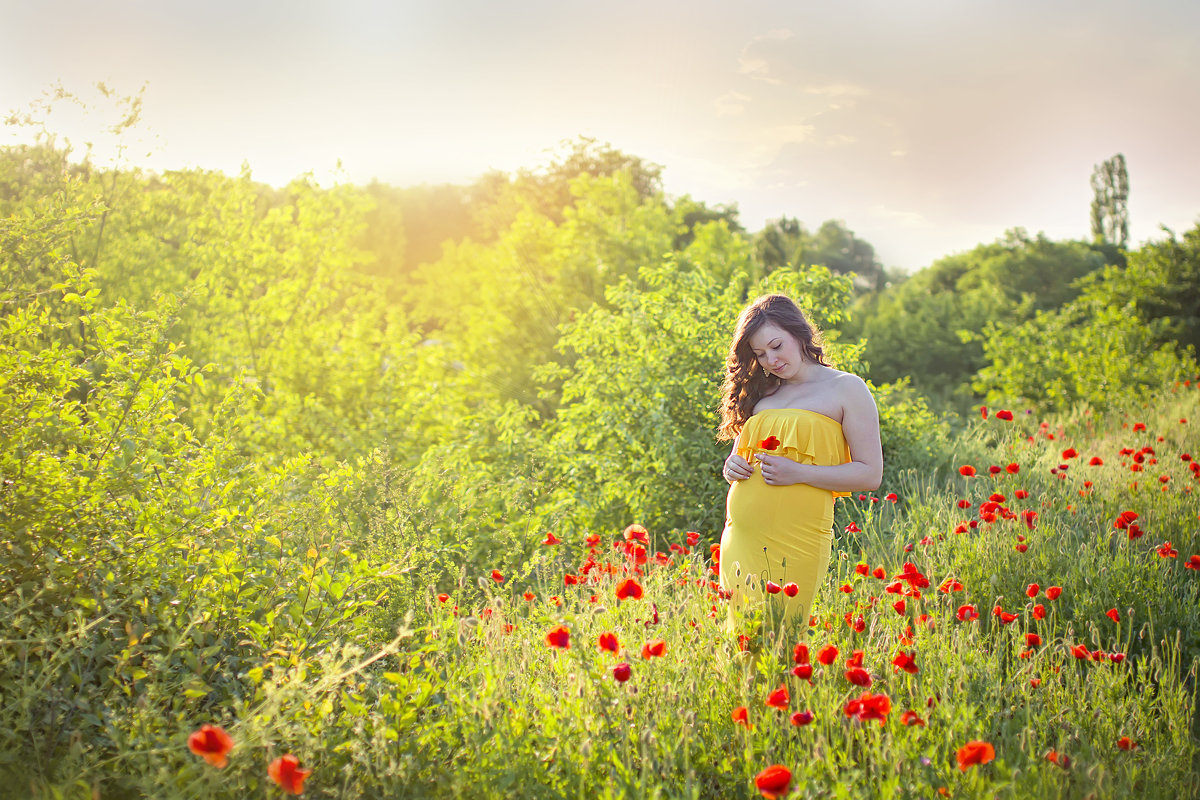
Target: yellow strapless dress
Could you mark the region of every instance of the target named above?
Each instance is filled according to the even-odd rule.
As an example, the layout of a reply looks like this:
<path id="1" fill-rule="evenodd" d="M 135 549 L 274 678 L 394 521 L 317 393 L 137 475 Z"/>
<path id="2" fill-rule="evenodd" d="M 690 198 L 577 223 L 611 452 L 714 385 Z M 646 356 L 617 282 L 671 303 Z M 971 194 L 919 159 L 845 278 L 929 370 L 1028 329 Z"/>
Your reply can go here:
<path id="1" fill-rule="evenodd" d="M 851 456 L 840 422 L 819 413 L 802 409 L 768 409 L 749 417 L 738 438 L 736 452 L 754 466 L 753 477 L 733 483 L 728 491 L 726 521 L 720 543 L 719 584 L 731 594 L 726 629 L 730 634 L 737 632 L 736 612 L 763 601 L 765 581 L 770 580 L 782 586 L 794 582 L 799 590 L 793 598 L 782 592 L 771 596 L 770 620 L 806 630 L 814 596 L 826 573 L 831 553 L 834 498 L 851 494 L 804 485 L 772 486 L 765 483 L 755 455 L 763 452 L 784 456 L 800 463 L 831 466 L 850 462 Z M 780 443 L 774 450 L 764 450 L 759 444 L 773 435 Z"/>

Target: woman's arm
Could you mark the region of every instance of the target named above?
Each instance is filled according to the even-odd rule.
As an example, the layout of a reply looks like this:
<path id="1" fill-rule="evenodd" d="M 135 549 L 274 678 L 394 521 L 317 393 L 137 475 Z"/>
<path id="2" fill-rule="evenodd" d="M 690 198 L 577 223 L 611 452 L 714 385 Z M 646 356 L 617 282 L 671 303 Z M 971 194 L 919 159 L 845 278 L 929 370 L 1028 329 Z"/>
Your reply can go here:
<path id="1" fill-rule="evenodd" d="M 824 466 L 800 464 L 781 456 L 759 455 L 765 482 L 771 485 L 786 485 L 802 483 L 833 491 L 876 490 L 882 481 L 883 461 L 877 408 L 868 388 L 861 378 L 850 376 L 847 381 L 843 404 L 843 431 L 853 460 L 842 465 Z"/>

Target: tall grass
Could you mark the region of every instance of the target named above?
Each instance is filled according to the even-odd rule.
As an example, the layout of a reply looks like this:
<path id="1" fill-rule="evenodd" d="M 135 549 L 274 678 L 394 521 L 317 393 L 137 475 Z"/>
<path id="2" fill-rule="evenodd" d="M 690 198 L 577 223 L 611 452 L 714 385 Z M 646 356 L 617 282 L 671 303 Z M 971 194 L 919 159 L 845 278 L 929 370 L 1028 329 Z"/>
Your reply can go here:
<path id="1" fill-rule="evenodd" d="M 588 540 L 547 544 L 514 575 L 462 574 L 455 585 L 429 585 L 406 623 L 392 619 L 394 640 L 336 642 L 317 654 L 281 653 L 227 677 L 244 688 L 206 716 L 161 715 L 177 682 L 147 671 L 136 684 L 137 701 L 107 711 L 108 743 L 75 742 L 69 757 L 53 765 L 0 762 L 3 795 L 56 797 L 278 797 L 265 769 L 271 758 L 291 751 L 310 769 L 306 797 L 738 798 L 758 796 L 754 777 L 773 763 L 789 768 L 793 797 L 1184 797 L 1198 793 L 1196 676 L 1200 645 L 1200 571 L 1186 566 L 1200 550 L 1200 482 L 1183 456 L 1196 446 L 1200 404 L 1195 386 L 1168 387 L 1150 409 L 1101 415 L 1082 409 L 1046 424 L 1018 409 L 1012 421 L 979 418 L 956 438 L 955 461 L 936 474 L 904 474 L 896 485 L 842 501 L 858 532 L 837 531 L 832 565 L 806 629 L 780 629 L 772 623 L 772 605 L 740 623 L 751 636 L 743 641 L 726 631 L 727 609 L 716 588 L 709 546 L 721 532 L 703 530 L 693 546 L 682 532 L 651 532 L 640 565 L 636 541 L 615 530 Z M 204 723 L 221 724 L 237 742 L 226 769 L 213 768 L 186 751 L 187 735 Z M 847 704 L 866 692 L 886 695 L 891 708 L 881 721 L 850 716 Z M 5 690 L 5 705 L 37 715 L 37 675 Z M 70 632 L 38 646 L 64 660 L 89 632 L 83 616 Z M 972 740 L 990 743 L 995 759 L 960 768 L 956 753 Z M 189 647 L 186 629 L 164 638 L 162 664 Z M 870 687 L 849 683 L 846 662 L 859 649 Z M 617 600 L 617 585 L 631 576 L 643 587 L 642 598 Z M 808 646 L 811 679 L 793 674 L 800 642 Z M 1135 512 L 1141 538 L 1113 525 L 1123 512 Z M 546 634 L 560 626 L 569 632 L 569 648 L 550 646 Z M 616 634 L 621 650 L 615 655 L 597 646 L 602 633 Z M 915 674 L 892 666 L 901 651 L 915 659 Z M 839 649 L 831 665 L 819 664 L 816 653 L 829 644 Z M 907 563 L 927 579 L 895 582 Z M 770 707 L 767 698 L 785 687 L 786 709 Z M 643 655 L 644 645 L 664 642 L 663 656 Z M 619 663 L 631 665 L 628 682 L 613 675 Z M 1122 449 L 1143 453 L 1138 472 Z M 975 606 L 979 618 L 959 620 L 964 605 Z M 795 712 L 812 712 L 808 725 L 793 722 Z"/>

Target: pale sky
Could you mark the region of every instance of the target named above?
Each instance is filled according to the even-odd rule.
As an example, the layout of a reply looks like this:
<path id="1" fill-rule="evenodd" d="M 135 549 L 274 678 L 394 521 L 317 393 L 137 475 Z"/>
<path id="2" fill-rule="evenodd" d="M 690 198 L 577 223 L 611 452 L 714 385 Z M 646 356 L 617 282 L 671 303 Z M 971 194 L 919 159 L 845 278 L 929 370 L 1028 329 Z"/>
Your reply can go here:
<path id="1" fill-rule="evenodd" d="M 817 2 L 806 0 L 579 2 L 564 0 L 296 1 L 0 0 L 0 113 L 24 109 L 54 83 L 93 99 L 92 83 L 104 80 L 121 95 L 144 91 L 145 115 L 129 160 L 160 170 L 196 166 L 237 173 L 245 162 L 256 179 L 278 185 L 309 171 L 322 182 L 467 183 L 488 170 L 544 166 L 561 141 L 586 135 L 663 166 L 668 194 L 737 205 L 749 231 L 784 213 L 813 228 L 834 217 L 872 244 L 885 266 L 915 269 L 1020 227 L 1056 238 L 1088 238 L 1092 167 L 1119 152 L 1128 159 L 1132 245 L 1162 236 L 1161 223 L 1182 233 L 1200 220 L 1200 3 L 1191 0 L 940 0 Z M 50 124 L 80 144 L 101 114 L 80 121 L 59 112 Z M 17 142 L 28 133 L 1 129 L 0 144 Z"/>

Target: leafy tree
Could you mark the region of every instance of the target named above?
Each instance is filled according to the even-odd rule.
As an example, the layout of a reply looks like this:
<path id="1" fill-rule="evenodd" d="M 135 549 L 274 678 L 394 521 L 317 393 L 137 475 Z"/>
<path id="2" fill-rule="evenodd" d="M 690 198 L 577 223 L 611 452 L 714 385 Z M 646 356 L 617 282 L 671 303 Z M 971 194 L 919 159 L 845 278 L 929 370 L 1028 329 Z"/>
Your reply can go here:
<path id="1" fill-rule="evenodd" d="M 1129 256 L 1127 269 L 1110 269 L 1103 274 L 1104 290 L 1112 296 L 1131 300 L 1138 318 L 1150 322 L 1164 319 L 1166 324 L 1157 340 L 1161 345 L 1171 341 L 1200 350 L 1200 223 L 1179 237 L 1168 229 L 1168 238 L 1158 242 L 1148 243 Z"/>
<path id="2" fill-rule="evenodd" d="M 1123 249 L 1128 239 L 1128 212 L 1127 205 L 1129 190 L 1128 176 L 1124 155 L 1119 153 L 1095 167 L 1091 179 L 1094 196 L 1091 206 L 1091 226 L 1093 238 L 1097 242 L 1114 244 Z"/>
<path id="3" fill-rule="evenodd" d="M 797 219 L 784 217 L 769 222 L 754 238 L 754 250 L 756 258 L 764 273 L 789 265 L 822 265 L 837 274 L 855 274 L 855 287 L 861 290 L 880 288 L 884 277 L 882 266 L 876 261 L 873 246 L 858 238 L 840 220 L 826 220 L 815 233 L 810 233 Z"/>
<path id="4" fill-rule="evenodd" d="M 992 244 L 980 245 L 970 251 L 944 258 L 856 307 L 862 315 L 861 335 L 866 344 L 864 353 L 873 381 L 885 383 L 910 377 L 914 388 L 938 402 L 965 410 L 975 399 L 971 385 L 972 375 L 987 363 L 980 334 L 991 321 L 1021 321 L 1041 310 L 1054 309 L 1076 297 L 1080 291 L 1073 281 L 1103 268 L 1107 250 L 1079 242 L 1055 242 L 1041 234 L 1034 238 L 1016 228 Z"/>
<path id="5" fill-rule="evenodd" d="M 1041 312 L 1018 324 L 995 321 L 985 330 L 982 338 L 987 364 L 976 377 L 975 389 L 988 392 L 990 398 L 1012 397 L 1052 408 L 1065 408 L 1080 402 L 1101 408 L 1126 401 L 1131 392 L 1149 391 L 1171 381 L 1194 374 L 1198 331 L 1197 314 L 1200 279 L 1200 225 L 1179 240 L 1174 236 L 1130 254 L 1128 267 L 1111 265 L 1076 281 L 1079 296 L 1059 309 Z"/>

